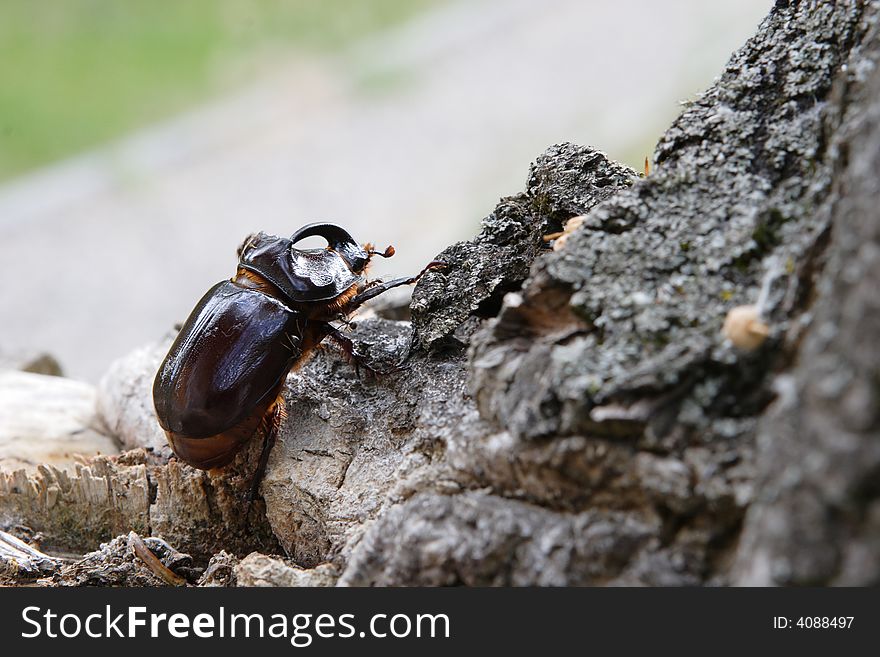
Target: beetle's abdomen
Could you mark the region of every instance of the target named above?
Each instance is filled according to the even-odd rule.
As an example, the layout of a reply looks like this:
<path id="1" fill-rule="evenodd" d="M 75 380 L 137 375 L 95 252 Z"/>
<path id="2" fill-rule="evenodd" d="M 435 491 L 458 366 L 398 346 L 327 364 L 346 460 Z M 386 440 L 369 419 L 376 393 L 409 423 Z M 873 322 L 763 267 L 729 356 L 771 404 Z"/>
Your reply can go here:
<path id="1" fill-rule="evenodd" d="M 168 442 L 177 457 L 194 467 L 205 470 L 222 467 L 230 463 L 240 449 L 254 436 L 270 409 L 277 399 L 277 393 L 272 393 L 235 426 L 215 436 L 195 438 L 170 431 L 166 431 Z"/>
<path id="2" fill-rule="evenodd" d="M 240 287 L 225 280 L 213 287 L 198 303 L 183 326 L 158 372 L 153 389 L 154 403 L 160 425 L 168 434 L 173 447 L 177 443 L 183 449 L 184 439 L 203 439 L 211 437 L 235 442 L 237 435 L 246 433 L 242 423 L 260 409 L 264 412 L 273 401 L 291 366 L 300 355 L 297 314 L 278 300 L 259 291 Z M 247 441 L 260 422 L 261 416 L 253 420 L 254 426 L 239 442 Z M 223 452 L 221 443 L 217 442 L 218 453 Z"/>

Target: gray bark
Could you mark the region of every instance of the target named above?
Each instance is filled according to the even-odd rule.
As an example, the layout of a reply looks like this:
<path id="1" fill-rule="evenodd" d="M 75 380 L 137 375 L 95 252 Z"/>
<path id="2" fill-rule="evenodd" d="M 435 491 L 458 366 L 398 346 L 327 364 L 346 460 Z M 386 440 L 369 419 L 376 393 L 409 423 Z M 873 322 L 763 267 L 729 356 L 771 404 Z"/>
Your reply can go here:
<path id="1" fill-rule="evenodd" d="M 760 421 L 757 436 L 758 463 L 755 499 L 749 510 L 739 548 L 734 581 L 745 584 L 830 584 L 853 585 L 880 583 L 880 380 L 880 296 L 876 287 L 880 277 L 880 219 L 877 208 L 880 189 L 880 71 L 873 66 L 880 56 L 876 20 L 871 28 L 871 39 L 861 44 L 855 70 L 839 79 L 832 93 L 837 104 L 835 131 L 831 141 L 833 182 L 823 207 L 832 231 L 812 306 L 811 326 L 799 348 L 796 365 L 779 379 L 780 399 Z"/>

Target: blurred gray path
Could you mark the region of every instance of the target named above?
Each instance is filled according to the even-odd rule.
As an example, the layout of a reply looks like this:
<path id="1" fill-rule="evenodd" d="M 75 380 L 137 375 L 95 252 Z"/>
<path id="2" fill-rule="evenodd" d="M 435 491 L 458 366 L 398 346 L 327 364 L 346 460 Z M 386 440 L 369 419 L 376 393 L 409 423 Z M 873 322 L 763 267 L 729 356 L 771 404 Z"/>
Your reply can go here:
<path id="1" fill-rule="evenodd" d="M 771 4 L 771 0 L 689 0 L 594 2 L 579 0 L 477 0 L 452 4 L 362 43 L 335 58 L 281 62 L 275 71 L 230 97 L 96 151 L 36 173 L 0 188 L 0 253 L 6 274 L 0 287 L 0 351 L 44 349 L 56 354 L 69 375 L 95 381 L 113 358 L 159 336 L 184 317 L 208 286 L 232 273 L 236 245 L 255 229 L 287 235 L 307 220 L 326 219 L 344 223 L 359 240 L 395 245 L 398 255 L 376 268 L 378 274 L 413 273 L 451 241 L 471 235 L 499 197 L 522 190 L 528 163 L 550 143 L 566 140 L 590 144 L 635 165 L 679 110 L 678 103 L 708 85 L 732 51 L 750 35 Z"/>

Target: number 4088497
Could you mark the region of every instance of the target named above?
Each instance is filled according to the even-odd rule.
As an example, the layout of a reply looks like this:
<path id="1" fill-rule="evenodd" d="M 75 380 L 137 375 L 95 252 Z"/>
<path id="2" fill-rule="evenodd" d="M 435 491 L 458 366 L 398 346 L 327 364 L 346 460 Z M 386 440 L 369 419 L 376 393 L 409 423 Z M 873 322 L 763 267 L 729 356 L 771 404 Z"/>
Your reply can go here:
<path id="1" fill-rule="evenodd" d="M 804 629 L 846 629 L 851 628 L 855 616 L 841 616 L 837 617 L 817 616 L 813 617 L 809 616 L 803 616 L 795 620 L 791 618 L 780 616 L 776 616 L 773 620 L 773 625 L 774 629 L 789 629 L 793 628 Z"/>

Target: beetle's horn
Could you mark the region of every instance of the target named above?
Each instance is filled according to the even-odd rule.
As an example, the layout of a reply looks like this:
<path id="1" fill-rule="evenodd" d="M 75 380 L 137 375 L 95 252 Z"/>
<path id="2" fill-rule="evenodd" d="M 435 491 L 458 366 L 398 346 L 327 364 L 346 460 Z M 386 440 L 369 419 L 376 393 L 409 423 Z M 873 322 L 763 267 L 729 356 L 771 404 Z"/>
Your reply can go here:
<path id="1" fill-rule="evenodd" d="M 337 250 L 357 244 L 352 237 L 345 229 L 338 225 L 330 223 L 317 222 L 303 226 L 290 237 L 291 242 L 294 243 L 311 236 L 316 236 L 323 237 L 333 249 Z"/>
<path id="2" fill-rule="evenodd" d="M 359 274 L 364 270 L 369 262 L 369 254 L 360 247 L 346 230 L 336 224 L 319 222 L 306 225 L 301 228 L 291 236 L 291 242 L 295 243 L 307 237 L 314 236 L 320 236 L 327 240 L 330 247 L 340 255 L 352 271 Z"/>

